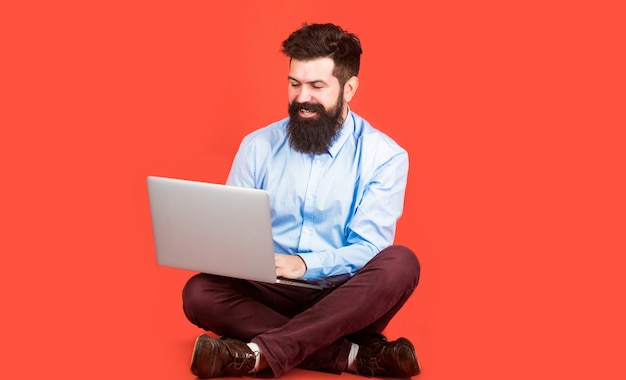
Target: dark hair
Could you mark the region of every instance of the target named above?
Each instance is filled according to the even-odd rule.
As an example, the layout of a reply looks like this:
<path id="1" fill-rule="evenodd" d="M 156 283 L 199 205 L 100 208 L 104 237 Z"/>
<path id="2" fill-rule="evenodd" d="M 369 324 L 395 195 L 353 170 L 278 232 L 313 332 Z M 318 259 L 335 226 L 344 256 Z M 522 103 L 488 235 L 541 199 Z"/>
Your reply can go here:
<path id="1" fill-rule="evenodd" d="M 349 78 L 358 75 L 360 67 L 360 56 L 362 52 L 359 38 L 354 34 L 347 32 L 340 27 L 330 23 L 324 24 L 313 24 L 309 25 L 304 23 L 301 29 L 294 31 L 282 44 L 283 47 L 282 52 L 292 59 L 301 60 L 309 60 L 328 57 L 333 59 L 334 63 L 333 75 L 338 78 L 342 85 L 346 83 Z"/>

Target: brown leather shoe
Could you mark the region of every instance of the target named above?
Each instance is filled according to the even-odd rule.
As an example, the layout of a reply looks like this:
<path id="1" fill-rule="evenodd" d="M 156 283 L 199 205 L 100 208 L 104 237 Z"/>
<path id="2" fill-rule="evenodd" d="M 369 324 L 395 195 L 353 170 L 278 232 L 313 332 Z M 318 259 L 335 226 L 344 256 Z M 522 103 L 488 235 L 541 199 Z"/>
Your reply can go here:
<path id="1" fill-rule="evenodd" d="M 359 349 L 356 360 L 356 373 L 368 377 L 385 377 L 408 378 L 418 375 L 421 371 L 414 347 L 410 341 L 404 338 L 400 338 L 392 342 L 388 342 L 384 336 L 380 335 L 366 337 L 358 341 Z"/>
<path id="2" fill-rule="evenodd" d="M 242 376 L 247 374 L 254 369 L 256 358 L 254 353 L 244 342 L 233 339 L 218 339 L 212 338 L 205 334 L 201 334 L 196 340 L 194 347 L 191 363 L 191 372 L 195 375 L 201 378 L 210 378 L 228 376 Z"/>

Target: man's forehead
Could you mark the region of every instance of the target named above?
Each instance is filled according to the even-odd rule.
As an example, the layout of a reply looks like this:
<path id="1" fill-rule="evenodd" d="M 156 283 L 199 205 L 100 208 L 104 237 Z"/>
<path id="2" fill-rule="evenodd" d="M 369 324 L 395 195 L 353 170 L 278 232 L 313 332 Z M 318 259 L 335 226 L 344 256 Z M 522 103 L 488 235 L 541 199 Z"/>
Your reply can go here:
<path id="1" fill-rule="evenodd" d="M 302 82 L 318 81 L 322 80 L 325 81 L 329 81 L 333 78 L 337 79 L 333 76 L 334 62 L 331 58 L 324 57 L 310 60 L 300 60 L 292 59 L 290 62 L 289 77 Z"/>

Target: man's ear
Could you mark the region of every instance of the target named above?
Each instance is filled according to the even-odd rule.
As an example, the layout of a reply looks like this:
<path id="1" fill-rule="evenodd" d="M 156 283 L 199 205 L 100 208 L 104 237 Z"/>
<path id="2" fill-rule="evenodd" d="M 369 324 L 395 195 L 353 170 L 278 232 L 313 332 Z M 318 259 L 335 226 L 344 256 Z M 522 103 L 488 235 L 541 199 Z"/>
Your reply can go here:
<path id="1" fill-rule="evenodd" d="M 345 84 L 343 89 L 344 93 L 344 99 L 346 102 L 350 102 L 357 90 L 359 85 L 359 80 L 357 76 L 352 76 Z"/>

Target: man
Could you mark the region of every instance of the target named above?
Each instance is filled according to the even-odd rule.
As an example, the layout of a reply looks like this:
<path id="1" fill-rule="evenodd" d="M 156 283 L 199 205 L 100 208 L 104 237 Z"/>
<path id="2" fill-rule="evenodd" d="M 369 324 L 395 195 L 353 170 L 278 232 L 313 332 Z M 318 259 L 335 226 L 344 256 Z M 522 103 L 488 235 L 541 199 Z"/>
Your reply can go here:
<path id="1" fill-rule="evenodd" d="M 407 378 L 418 374 L 420 369 L 413 345 L 404 337 L 390 342 L 380 333 L 413 292 L 419 280 L 420 267 L 415 255 L 405 247 L 392 245 L 397 221 L 402 212 L 408 167 L 407 152 L 350 110 L 348 105 L 358 88 L 361 47 L 358 37 L 332 24 L 305 25 L 283 42 L 283 51 L 290 59 L 288 79 L 289 117 L 250 134 L 243 140 L 233 164 L 226 184 L 267 190 L 270 198 L 277 276 L 326 284 L 323 290 L 268 284 L 202 274 L 191 277 L 183 291 L 184 312 L 192 323 L 222 337 L 217 339 L 204 334 L 197 338 L 193 351 L 191 370 L 198 377 L 240 376 L 269 369 L 276 378 L 293 367 L 337 373 L 348 371 L 362 375 Z"/>

